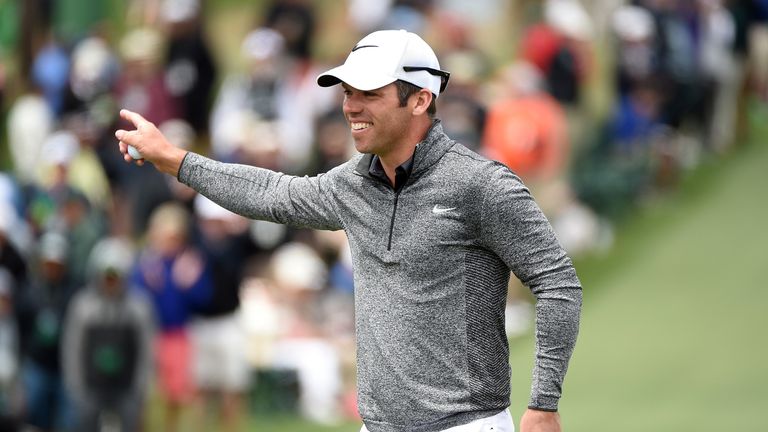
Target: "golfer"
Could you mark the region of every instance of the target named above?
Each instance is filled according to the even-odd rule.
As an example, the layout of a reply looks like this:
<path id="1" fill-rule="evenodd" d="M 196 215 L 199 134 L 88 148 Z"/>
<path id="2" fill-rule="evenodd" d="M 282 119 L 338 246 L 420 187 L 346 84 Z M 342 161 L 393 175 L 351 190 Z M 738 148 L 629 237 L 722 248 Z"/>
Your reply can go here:
<path id="1" fill-rule="evenodd" d="M 485 159 L 446 136 L 436 115 L 435 101 L 445 89 L 450 74 L 441 70 L 434 51 L 417 35 L 403 30 L 373 32 L 353 47 L 345 63 L 317 77 L 319 86 L 341 85 L 344 94 L 343 109 L 359 156 L 317 177 L 295 177 L 252 166 L 221 163 L 172 146 L 155 126 L 136 113 L 123 110 L 120 115 L 135 126 L 135 130 L 115 132 L 126 161 L 136 160 L 127 153 L 129 146 L 162 172 L 172 175 L 222 206 L 246 217 L 317 229 L 346 230 L 354 264 L 359 410 L 364 422 L 362 432 L 514 431 L 508 408 L 510 401 L 510 370 L 504 324 L 505 299 L 511 270 L 536 296 L 536 353 L 529 407 L 520 421 L 521 432 L 553 432 L 562 430 L 557 410 L 566 369 L 577 337 L 582 294 L 572 263 L 558 242 L 548 222 L 519 178 L 502 164 Z"/>

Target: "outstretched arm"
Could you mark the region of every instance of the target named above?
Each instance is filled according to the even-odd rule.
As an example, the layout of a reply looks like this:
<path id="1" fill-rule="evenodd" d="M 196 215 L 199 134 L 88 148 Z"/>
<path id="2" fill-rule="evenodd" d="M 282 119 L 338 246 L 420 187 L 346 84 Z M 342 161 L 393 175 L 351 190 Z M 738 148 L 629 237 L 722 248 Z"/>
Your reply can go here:
<path id="1" fill-rule="evenodd" d="M 333 203 L 329 198 L 333 196 L 330 174 L 313 177 L 296 177 L 251 166 L 218 162 L 178 148 L 168 141 L 156 126 L 137 113 L 125 109 L 120 111 L 120 116 L 135 126 L 134 130 L 117 130 L 115 135 L 119 141 L 119 148 L 125 160 L 141 165 L 146 161 L 150 162 L 161 172 L 171 175 L 223 207 L 248 218 L 265 220 L 308 228 L 337 230 L 343 228 Z M 133 147 L 141 154 L 141 159 L 136 159 L 129 153 L 129 146 Z"/>
<path id="2" fill-rule="evenodd" d="M 177 177 L 180 166 L 187 152 L 171 144 L 152 122 L 149 121 L 137 113 L 124 109 L 120 111 L 120 117 L 130 122 L 136 128 L 132 130 L 117 130 L 115 135 L 119 142 L 120 151 L 127 162 L 135 161 L 139 165 L 143 165 L 145 161 L 150 162 L 161 172 Z M 133 146 L 141 155 L 142 159 L 134 159 L 129 153 L 128 146 Z"/>

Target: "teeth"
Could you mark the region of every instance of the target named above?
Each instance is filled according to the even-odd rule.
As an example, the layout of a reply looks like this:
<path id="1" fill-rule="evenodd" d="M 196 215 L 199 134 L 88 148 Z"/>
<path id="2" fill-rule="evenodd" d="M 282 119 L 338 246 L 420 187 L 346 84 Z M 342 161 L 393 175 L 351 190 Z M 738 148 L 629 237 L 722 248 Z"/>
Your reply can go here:
<path id="1" fill-rule="evenodd" d="M 371 123 L 355 122 L 353 123 L 351 123 L 351 128 L 354 130 L 360 130 L 365 129 L 373 125 Z"/>

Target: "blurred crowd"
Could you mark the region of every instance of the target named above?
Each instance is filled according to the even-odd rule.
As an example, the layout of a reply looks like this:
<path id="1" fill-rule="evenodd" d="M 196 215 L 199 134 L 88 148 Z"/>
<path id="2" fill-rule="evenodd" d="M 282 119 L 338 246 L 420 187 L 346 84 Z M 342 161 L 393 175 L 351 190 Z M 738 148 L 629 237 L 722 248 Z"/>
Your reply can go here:
<path id="1" fill-rule="evenodd" d="M 225 161 L 253 165 L 297 175 L 317 175 L 347 160 L 355 151 L 340 107 L 341 91 L 316 86 L 316 74 L 343 59 L 359 37 L 380 28 L 402 28 L 422 34 L 436 49 L 443 68 L 451 72 L 450 84 L 438 102 L 438 114 L 447 133 L 463 144 L 512 168 L 528 185 L 568 251 L 576 256 L 610 248 L 613 225 L 646 199 L 675 187 L 685 172 L 733 150 L 745 137 L 749 103 L 768 103 L 768 0 L 480 0 L 347 0 L 332 25 L 344 25 L 347 47 L 318 47 L 319 29 L 328 28 L 318 2 L 303 0 L 263 1 L 227 62 L 214 50 L 207 19 L 214 0 L 128 0 L 119 3 L 78 0 L 0 0 L 0 158 L 0 430 L 21 430 L 22 425 L 45 431 L 140 430 L 150 398 L 160 398 L 158 431 L 187 430 L 241 430 L 249 413 L 295 412 L 322 424 L 355 417 L 354 286 L 347 242 L 342 232 L 320 232 L 247 220 L 224 209 L 156 170 L 124 163 L 112 133 L 123 125 L 116 114 L 121 107 L 138 112 L 159 126 L 173 144 Z M 532 317 L 529 299 L 519 287 L 511 286 L 506 329 L 511 337 L 528 331 Z M 503 56 L 484 32 L 504 14 Z M 118 35 L 107 27 L 117 12 L 125 28 Z M 328 59 L 316 54 L 336 50 Z"/>

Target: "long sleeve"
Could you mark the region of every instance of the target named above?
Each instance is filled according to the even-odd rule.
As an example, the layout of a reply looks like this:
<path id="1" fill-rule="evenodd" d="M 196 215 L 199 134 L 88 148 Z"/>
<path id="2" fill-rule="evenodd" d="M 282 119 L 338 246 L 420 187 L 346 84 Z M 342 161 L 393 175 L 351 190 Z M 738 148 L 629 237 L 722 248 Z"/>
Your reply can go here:
<path id="1" fill-rule="evenodd" d="M 582 289 L 571 261 L 559 243 L 548 221 L 534 201 L 529 192 L 516 176 L 505 168 L 495 171 L 493 180 L 486 187 L 482 211 L 482 225 L 484 241 L 507 265 L 512 271 L 536 296 L 536 352 L 530 403 L 531 408 L 555 411 L 557 407 L 569 361 L 577 338 L 582 300 Z"/>
<path id="2" fill-rule="evenodd" d="M 220 205 L 245 217 L 304 227 L 319 229 L 336 230 L 343 228 L 334 205 L 331 176 L 333 172 L 315 177 L 296 177 L 252 166 L 218 162 L 193 153 L 188 153 L 183 162 L 179 171 L 178 179 Z"/>

